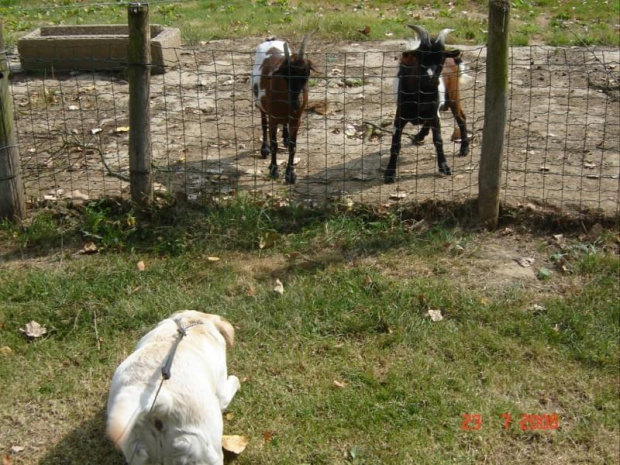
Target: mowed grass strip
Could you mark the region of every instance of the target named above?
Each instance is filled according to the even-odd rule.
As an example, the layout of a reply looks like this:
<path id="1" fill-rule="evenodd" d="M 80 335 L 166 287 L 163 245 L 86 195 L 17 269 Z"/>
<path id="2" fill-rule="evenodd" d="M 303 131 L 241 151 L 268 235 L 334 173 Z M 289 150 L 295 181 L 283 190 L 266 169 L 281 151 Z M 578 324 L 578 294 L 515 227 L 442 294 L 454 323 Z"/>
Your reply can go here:
<path id="1" fill-rule="evenodd" d="M 14 464 L 124 463 L 104 437 L 106 393 L 113 372 L 143 334 L 175 310 L 190 308 L 225 315 L 237 328 L 237 345 L 229 354 L 229 370 L 242 380 L 242 387 L 225 418 L 225 433 L 247 435 L 251 442 L 236 464 L 364 463 L 369 464 L 501 463 L 525 459 L 532 463 L 617 463 L 620 408 L 618 398 L 619 284 L 620 260 L 599 241 L 584 247 L 577 240 L 568 282 L 556 274 L 540 285 L 485 286 L 462 275 L 464 257 L 497 236 L 476 234 L 448 224 L 434 224 L 426 231 L 412 232 L 396 215 L 357 211 L 281 210 L 239 199 L 226 206 L 163 211 L 145 219 L 115 202 L 94 202 L 80 210 L 46 209 L 20 229 L 5 223 L 0 229 L 5 255 L 0 270 L 0 333 L 2 390 L 0 400 L 0 453 L 8 453 Z M 559 430 L 521 430 L 521 414 L 558 414 Z M 30 342 L 19 331 L 32 319 L 47 327 L 48 335 Z M 83 241 L 93 240 L 102 253 L 89 256 L 76 254 Z M 481 429 L 463 430 L 465 415 L 480 415 Z M 440 309 L 445 320 L 433 323 L 425 314 L 430 309 Z M 284 283 L 282 296 L 273 291 L 276 277 Z M 545 307 L 542 311 L 527 311 L 532 301 Z M 137 261 L 145 261 L 145 271 L 137 269 Z M 456 243 L 466 252 L 454 252 Z M 13 445 L 25 450 L 11 453 Z M 512 420 L 505 429 L 506 413 Z"/>
<path id="2" fill-rule="evenodd" d="M 250 2 L 242 0 L 230 0 L 226 2 L 207 0 L 175 2 L 166 0 L 150 2 L 150 22 L 181 28 L 186 45 L 195 45 L 208 40 L 276 35 L 291 39 L 298 37 L 318 26 L 320 30 L 317 37 L 324 40 L 352 40 L 357 41 L 395 39 L 404 39 L 411 36 L 406 24 L 422 24 L 432 31 L 448 28 L 456 29 L 450 36 L 451 43 L 485 44 L 487 32 L 487 0 L 456 0 L 448 3 L 438 0 L 420 3 L 409 0 L 361 0 L 357 2 L 338 0 L 327 2 L 320 0 L 257 0 Z M 558 46 L 618 45 L 618 28 L 617 19 L 620 15 L 620 3 L 604 0 L 583 1 L 579 0 L 520 0 L 511 3 L 511 45 L 527 45 L 542 44 Z M 27 2 L 16 0 L 0 0 L 0 13 L 4 22 L 9 44 L 25 32 L 41 26 L 67 24 L 122 24 L 127 22 L 126 4 L 116 5 L 110 2 L 75 2 L 71 0 L 34 0 Z"/>

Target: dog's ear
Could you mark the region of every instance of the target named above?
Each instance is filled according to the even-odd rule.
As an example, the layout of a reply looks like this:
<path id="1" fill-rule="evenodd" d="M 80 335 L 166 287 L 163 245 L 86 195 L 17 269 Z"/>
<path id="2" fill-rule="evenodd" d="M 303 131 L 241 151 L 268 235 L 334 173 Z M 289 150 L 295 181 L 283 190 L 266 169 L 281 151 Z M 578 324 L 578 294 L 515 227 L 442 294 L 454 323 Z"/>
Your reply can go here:
<path id="1" fill-rule="evenodd" d="M 224 338 L 226 342 L 227 346 L 232 348 L 234 345 L 234 327 L 225 319 L 218 315 L 210 315 L 212 322 L 216 328 Z"/>
<path id="2" fill-rule="evenodd" d="M 140 403 L 140 396 L 141 392 L 134 389 L 126 389 L 109 400 L 107 427 L 107 434 L 117 450 L 121 449 L 126 441 L 136 421 L 142 412 L 139 407 Z"/>

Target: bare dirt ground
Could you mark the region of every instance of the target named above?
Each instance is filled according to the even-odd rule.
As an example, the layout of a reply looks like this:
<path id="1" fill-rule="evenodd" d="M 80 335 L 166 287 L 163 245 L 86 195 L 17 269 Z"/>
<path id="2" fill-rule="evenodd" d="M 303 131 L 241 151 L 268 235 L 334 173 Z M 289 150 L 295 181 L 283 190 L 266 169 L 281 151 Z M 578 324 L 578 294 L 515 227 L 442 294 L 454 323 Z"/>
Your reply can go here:
<path id="1" fill-rule="evenodd" d="M 310 104 L 298 138 L 297 183 L 293 188 L 267 178 L 268 161 L 260 159 L 260 117 L 251 100 L 249 85 L 253 52 L 261 38 L 214 41 L 195 49 L 177 49 L 178 60 L 165 75 L 152 76 L 151 113 L 153 159 L 159 184 L 192 200 L 206 194 L 251 191 L 293 196 L 303 201 L 318 202 L 335 197 L 357 202 L 391 203 L 403 200 L 460 199 L 476 196 L 484 113 L 485 47 L 462 47 L 471 78 L 463 85 L 463 101 L 473 145 L 469 156 L 457 158 L 458 143 L 449 141 L 455 122 L 449 113 L 443 117 L 444 146 L 454 176 L 448 177 L 437 175 L 435 152 L 429 137 L 423 146 L 413 146 L 404 138 L 397 184 L 383 185 L 383 171 L 389 157 L 391 124 L 395 110 L 393 83 L 399 51 L 404 49 L 404 41 L 353 43 L 311 43 L 308 50 L 317 70 L 310 81 Z M 504 200 L 513 203 L 543 203 L 567 210 L 601 209 L 610 214 L 618 214 L 620 194 L 620 49 L 561 49 L 537 46 L 511 49 L 509 119 L 506 132 L 503 189 Z M 16 70 L 11 83 L 27 194 L 33 199 L 112 195 L 127 191 L 127 183 L 108 172 L 128 176 L 128 84 L 122 74 L 79 72 L 61 76 L 27 75 Z M 278 158 L 284 163 L 287 156 L 282 147 Z M 407 126 L 406 133 L 415 134 L 418 128 Z M 382 132 L 365 122 L 386 128 Z"/>

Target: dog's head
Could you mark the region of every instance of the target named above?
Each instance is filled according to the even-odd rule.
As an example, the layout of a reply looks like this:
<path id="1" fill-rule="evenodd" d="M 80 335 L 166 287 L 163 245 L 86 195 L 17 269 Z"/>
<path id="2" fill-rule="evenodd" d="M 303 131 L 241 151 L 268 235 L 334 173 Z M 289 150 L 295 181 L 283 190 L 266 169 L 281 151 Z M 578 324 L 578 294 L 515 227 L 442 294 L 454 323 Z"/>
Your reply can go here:
<path id="1" fill-rule="evenodd" d="M 173 314 L 170 318 L 179 322 L 184 328 L 195 325 L 199 327 L 192 330 L 201 331 L 207 331 L 211 325 L 213 326 L 224 339 L 227 346 L 232 348 L 234 345 L 234 328 L 229 322 L 219 315 L 202 313 L 202 312 L 191 310 L 183 310 Z M 200 328 L 199 325 L 204 325 L 204 328 Z"/>

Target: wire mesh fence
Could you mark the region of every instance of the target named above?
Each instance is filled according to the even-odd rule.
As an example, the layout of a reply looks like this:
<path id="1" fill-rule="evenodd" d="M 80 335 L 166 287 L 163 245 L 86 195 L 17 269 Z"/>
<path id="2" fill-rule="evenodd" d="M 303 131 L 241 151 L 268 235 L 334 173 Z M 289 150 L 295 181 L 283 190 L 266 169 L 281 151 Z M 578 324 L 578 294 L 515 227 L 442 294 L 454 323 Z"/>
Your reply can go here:
<path id="1" fill-rule="evenodd" d="M 450 113 L 442 114 L 444 148 L 454 175 L 438 175 L 433 144 L 413 145 L 405 138 L 399 162 L 397 183 L 385 186 L 382 174 L 389 158 L 392 124 L 396 108 L 394 78 L 404 44 L 396 41 L 354 44 L 322 44 L 314 39 L 308 51 L 316 69 L 309 82 L 309 104 L 298 136 L 296 161 L 297 183 L 291 187 L 268 177 L 268 161 L 260 158 L 261 135 L 259 111 L 254 107 L 249 84 L 255 47 L 261 40 L 213 41 L 201 48 L 176 48 L 165 73 L 151 77 L 151 144 L 157 187 L 191 200 L 214 195 L 232 195 L 239 192 L 297 198 L 301 202 L 318 203 L 334 198 L 381 204 L 410 200 L 471 198 L 477 194 L 478 169 L 484 112 L 486 47 L 461 47 L 470 77 L 462 83 L 462 105 L 466 113 L 472 146 L 469 156 L 458 158 L 459 142 L 450 140 L 455 123 Z M 616 49 L 571 49 L 543 47 L 511 48 L 509 116 L 504 151 L 503 199 L 507 202 L 542 202 L 564 209 L 596 208 L 615 215 L 620 211 L 620 51 Z M 124 72 L 83 71 L 66 73 L 22 71 L 17 54 L 9 57 L 13 75 L 11 84 L 26 193 L 31 198 L 95 197 L 117 195 L 128 192 L 128 84 Z M 414 136 L 420 127 L 407 126 L 405 131 Z M 283 150 L 277 159 L 284 163 L 287 157 Z"/>

